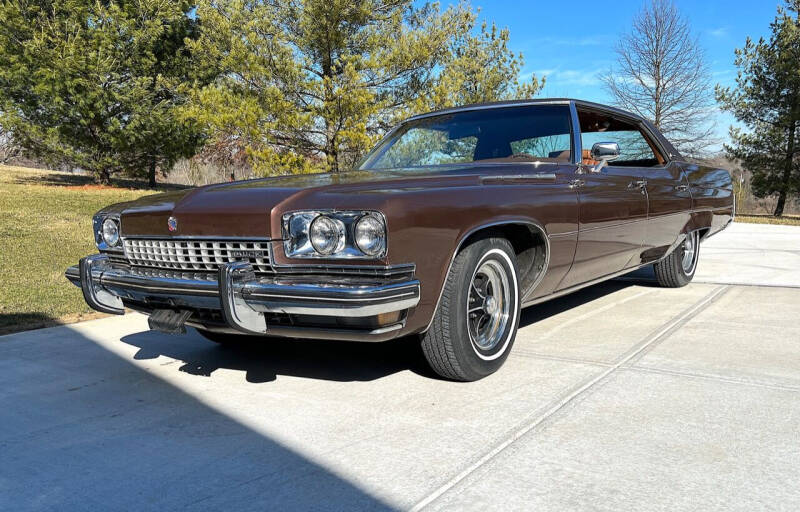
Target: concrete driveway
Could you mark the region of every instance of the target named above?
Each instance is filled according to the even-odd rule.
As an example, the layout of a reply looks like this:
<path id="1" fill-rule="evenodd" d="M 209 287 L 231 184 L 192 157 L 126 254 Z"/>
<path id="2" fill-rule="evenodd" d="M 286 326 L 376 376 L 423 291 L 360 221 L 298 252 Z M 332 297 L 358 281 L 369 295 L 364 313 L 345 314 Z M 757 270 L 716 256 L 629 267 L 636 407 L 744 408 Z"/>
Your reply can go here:
<path id="1" fill-rule="evenodd" d="M 800 509 L 800 228 L 738 224 L 704 244 L 696 282 L 677 291 L 655 288 L 646 273 L 625 277 L 525 311 L 521 330 L 509 361 L 498 374 L 472 385 L 434 379 L 412 340 L 375 344 L 283 342 L 257 347 L 221 348 L 195 335 L 171 337 L 148 332 L 144 316 L 131 315 L 0 337 L 0 510 L 142 510 L 191 509 L 272 510 L 295 509 L 338 510 L 418 509 L 479 510 L 737 510 Z"/>

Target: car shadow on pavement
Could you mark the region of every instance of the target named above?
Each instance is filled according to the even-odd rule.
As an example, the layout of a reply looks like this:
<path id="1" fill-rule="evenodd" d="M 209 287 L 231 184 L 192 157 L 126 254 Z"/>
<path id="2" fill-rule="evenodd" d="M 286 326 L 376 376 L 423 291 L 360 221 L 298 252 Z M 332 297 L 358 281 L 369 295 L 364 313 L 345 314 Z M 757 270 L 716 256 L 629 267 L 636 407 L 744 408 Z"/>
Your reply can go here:
<path id="1" fill-rule="evenodd" d="M 275 381 L 278 375 L 284 375 L 342 382 L 375 380 L 407 369 L 427 377 L 434 377 L 425 360 L 415 336 L 381 343 L 364 343 L 329 341 L 266 339 L 255 338 L 251 341 L 221 345 L 207 340 L 190 328 L 186 336 L 172 336 L 150 331 L 123 336 L 122 341 L 139 349 L 134 359 L 152 359 L 163 355 L 183 362 L 180 371 L 199 376 L 209 376 L 218 369 L 228 369 L 246 372 L 246 381 L 252 383 L 263 383 Z"/>
<path id="2" fill-rule="evenodd" d="M 275 381 L 278 375 L 284 375 L 342 382 L 375 380 L 407 369 L 426 378 L 439 378 L 429 367 L 421 351 L 417 337 L 412 336 L 381 343 L 365 343 L 326 341 L 268 339 L 222 345 L 207 340 L 190 328 L 186 336 L 173 336 L 150 331 L 123 336 L 122 341 L 139 349 L 134 358 L 140 360 L 153 359 L 163 356 L 183 362 L 179 370 L 193 375 L 209 377 L 215 370 L 226 369 L 245 372 L 246 381 L 252 383 L 264 383 Z M 650 285 L 645 275 L 641 280 L 634 278 L 605 282 L 524 310 L 520 322 L 520 328 L 532 327 L 540 321 L 633 285 Z"/>
<path id="3" fill-rule="evenodd" d="M 520 320 L 520 328 L 530 327 L 541 321 L 579 306 L 586 304 L 634 285 L 649 287 L 654 285 L 646 276 L 637 276 L 629 274 L 623 278 L 604 282 L 540 304 L 529 307 L 523 310 Z"/>
<path id="4" fill-rule="evenodd" d="M 394 510 L 393 506 L 363 488 L 364 482 L 351 481 L 338 470 L 330 468 L 287 445 L 287 441 L 274 439 L 256 424 L 265 421 L 248 410 L 215 407 L 112 352 L 74 326 L 12 334 L 0 346 L 0 451 L 3 455 L 0 470 L 0 510 L 126 510 L 153 511 L 182 509 L 207 510 Z M 279 409 L 265 411 L 274 423 L 281 424 Z"/>

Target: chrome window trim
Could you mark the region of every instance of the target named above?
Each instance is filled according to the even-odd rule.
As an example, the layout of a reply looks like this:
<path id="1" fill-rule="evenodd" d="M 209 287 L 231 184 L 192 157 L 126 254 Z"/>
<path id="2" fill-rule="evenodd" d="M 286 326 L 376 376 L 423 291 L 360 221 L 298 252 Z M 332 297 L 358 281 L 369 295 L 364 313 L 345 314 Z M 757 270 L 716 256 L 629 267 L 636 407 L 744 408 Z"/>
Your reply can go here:
<path id="1" fill-rule="evenodd" d="M 635 126 L 640 129 L 647 138 L 651 142 L 655 145 L 665 160 L 664 164 L 659 164 L 660 167 L 665 167 L 674 160 L 674 155 L 665 149 L 659 137 L 655 135 L 646 122 L 641 117 L 634 114 L 597 104 L 588 104 L 584 103 L 579 106 L 584 110 L 599 113 L 618 118 Z M 576 119 L 578 116 L 577 111 L 578 107 L 574 101 Z M 579 118 L 577 118 L 578 126 L 580 132 Z M 581 144 L 583 140 L 578 140 Z M 582 157 L 579 162 L 582 162 Z"/>
<path id="2" fill-rule="evenodd" d="M 572 142 L 573 146 L 572 163 L 579 166 L 582 165 L 583 160 L 582 157 L 582 131 L 581 133 L 579 118 L 576 105 L 574 101 L 570 101 L 570 107 L 572 131 L 573 140 Z"/>
<path id="3" fill-rule="evenodd" d="M 487 162 L 480 160 L 476 161 L 461 163 L 455 163 L 435 164 L 437 170 L 455 169 L 460 170 L 471 167 L 489 167 L 491 168 L 501 166 L 531 166 L 536 167 L 545 165 L 552 166 L 556 166 L 569 164 L 569 162 L 557 162 L 536 160 L 528 161 L 506 162 Z M 378 173 L 383 172 L 410 171 L 424 171 L 429 170 L 432 166 L 419 166 L 417 167 L 372 168 L 362 170 L 365 172 L 374 172 Z"/>

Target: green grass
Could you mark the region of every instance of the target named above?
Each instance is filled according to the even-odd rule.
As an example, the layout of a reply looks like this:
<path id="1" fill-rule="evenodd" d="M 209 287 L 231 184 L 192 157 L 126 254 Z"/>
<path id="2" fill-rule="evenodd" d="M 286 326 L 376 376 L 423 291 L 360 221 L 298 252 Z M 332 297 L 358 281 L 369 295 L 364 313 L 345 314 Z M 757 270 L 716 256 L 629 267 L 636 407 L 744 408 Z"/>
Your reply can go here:
<path id="1" fill-rule="evenodd" d="M 800 216 L 788 216 L 778 217 L 763 215 L 755 215 L 737 214 L 735 218 L 735 222 L 747 223 L 766 224 L 791 225 L 800 226 Z"/>
<path id="2" fill-rule="evenodd" d="M 65 279 L 63 273 L 68 266 L 76 264 L 81 257 L 96 252 L 92 236 L 91 218 L 96 211 L 109 204 L 129 200 L 158 191 L 113 187 L 93 187 L 88 177 L 56 172 L 4 166 L 0 166 L 0 334 L 74 321 L 94 315 L 85 303 L 80 290 Z M 137 182 L 115 182 L 115 185 L 138 186 Z"/>

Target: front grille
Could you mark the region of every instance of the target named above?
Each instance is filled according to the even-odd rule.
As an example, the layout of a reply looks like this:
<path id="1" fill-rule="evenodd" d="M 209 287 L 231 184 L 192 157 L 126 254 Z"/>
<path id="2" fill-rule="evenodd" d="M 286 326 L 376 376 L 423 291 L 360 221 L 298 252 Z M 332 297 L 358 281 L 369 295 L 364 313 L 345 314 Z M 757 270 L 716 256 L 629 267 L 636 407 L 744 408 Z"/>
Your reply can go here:
<path id="1" fill-rule="evenodd" d="M 216 271 L 223 264 L 238 261 L 246 261 L 252 264 L 256 273 L 271 273 L 269 241 L 192 240 L 124 239 L 124 248 L 126 257 L 131 265 L 183 270 Z"/>

